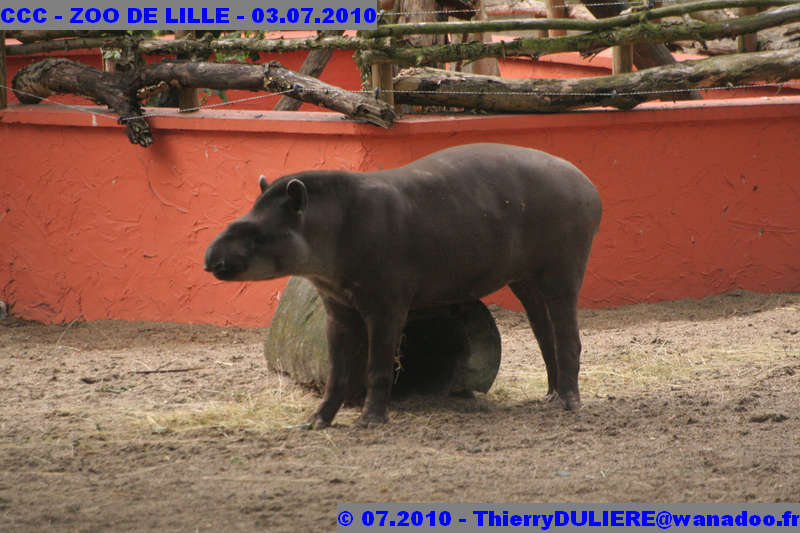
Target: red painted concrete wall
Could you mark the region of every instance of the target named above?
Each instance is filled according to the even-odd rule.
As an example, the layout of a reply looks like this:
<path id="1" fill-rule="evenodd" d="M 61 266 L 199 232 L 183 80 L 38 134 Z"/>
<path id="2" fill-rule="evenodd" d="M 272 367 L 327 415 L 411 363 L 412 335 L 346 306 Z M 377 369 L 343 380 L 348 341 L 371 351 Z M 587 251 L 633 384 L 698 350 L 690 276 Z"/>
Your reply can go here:
<path id="1" fill-rule="evenodd" d="M 23 317 L 50 322 L 104 318 L 160 320 L 253 326 L 268 325 L 285 280 L 256 283 L 221 283 L 202 270 L 204 248 L 225 225 L 249 209 L 258 192 L 256 179 L 261 173 L 271 178 L 302 169 L 337 168 L 365 170 L 398 166 L 444 147 L 479 141 L 501 142 L 537 148 L 571 160 L 596 183 L 604 202 L 604 218 L 594 248 L 581 298 L 582 306 L 596 307 L 701 296 L 737 288 L 764 291 L 800 291 L 800 184 L 796 162 L 800 147 L 800 97 L 785 98 L 647 105 L 631 112 L 593 111 L 557 115 L 416 117 L 402 120 L 390 131 L 348 121 L 333 113 L 292 113 L 237 111 L 206 111 L 190 115 L 168 114 L 151 120 L 157 142 L 147 150 L 130 144 L 113 118 L 40 106 L 15 106 L 0 113 L 0 183 L 0 298 L 14 305 L 13 311 Z M 488 299 L 518 309 L 508 291 Z"/>

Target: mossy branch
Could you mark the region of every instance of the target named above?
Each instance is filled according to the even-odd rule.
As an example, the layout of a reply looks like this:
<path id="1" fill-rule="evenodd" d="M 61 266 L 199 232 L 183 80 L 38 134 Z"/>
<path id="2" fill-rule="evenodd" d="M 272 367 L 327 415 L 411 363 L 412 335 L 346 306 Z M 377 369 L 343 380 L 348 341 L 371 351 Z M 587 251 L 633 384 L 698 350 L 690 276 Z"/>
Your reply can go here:
<path id="1" fill-rule="evenodd" d="M 494 43 L 473 42 L 417 47 L 379 47 L 361 52 L 364 63 L 390 62 L 398 64 L 420 66 L 435 63 L 442 63 L 462 60 L 473 60 L 486 57 L 526 56 L 534 58 L 549 54 L 573 51 L 590 54 L 612 46 L 646 42 L 699 41 L 733 37 L 800 20 L 800 2 L 754 15 L 717 22 L 708 23 L 694 20 L 684 22 L 655 24 L 646 22 L 618 29 L 552 38 L 522 38 Z"/>
<path id="2" fill-rule="evenodd" d="M 716 57 L 695 61 L 688 61 L 618 75 L 575 79 L 507 79 L 490 76 L 482 76 L 430 68 L 412 68 L 403 70 L 395 77 L 394 84 L 396 102 L 416 105 L 445 106 L 496 112 L 554 112 L 598 106 L 605 106 L 629 109 L 643 102 L 690 90 L 763 81 L 779 82 L 800 77 L 800 55 L 794 49 Z"/>
<path id="3" fill-rule="evenodd" d="M 447 34 L 533 30 L 559 29 L 592 32 L 609 30 L 662 18 L 680 16 L 699 11 L 746 7 L 770 7 L 797 4 L 799 0 L 704 0 L 702 1 L 679 4 L 595 20 L 553 19 L 536 18 L 481 21 L 429 22 L 381 25 L 377 30 L 361 32 L 363 37 L 397 37 L 414 34 Z"/>

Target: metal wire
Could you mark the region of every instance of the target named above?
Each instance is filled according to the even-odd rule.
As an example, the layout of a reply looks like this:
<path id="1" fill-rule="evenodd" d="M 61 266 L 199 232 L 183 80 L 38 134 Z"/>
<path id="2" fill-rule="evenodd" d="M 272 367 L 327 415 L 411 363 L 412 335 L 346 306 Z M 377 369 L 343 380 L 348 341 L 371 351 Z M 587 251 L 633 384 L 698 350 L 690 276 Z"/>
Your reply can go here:
<path id="1" fill-rule="evenodd" d="M 97 115 L 106 117 L 123 122 L 145 118 L 175 114 L 180 114 L 230 105 L 250 101 L 284 95 L 292 92 L 292 90 L 270 93 L 223 102 L 182 109 L 176 112 L 170 113 L 155 113 L 138 115 L 130 117 L 120 118 L 117 115 L 100 111 L 92 111 L 85 109 L 85 106 L 67 104 L 31 93 L 0 84 L 0 88 L 11 90 L 16 93 L 35 98 L 41 101 L 72 110 L 77 112 L 81 112 L 97 116 Z"/>

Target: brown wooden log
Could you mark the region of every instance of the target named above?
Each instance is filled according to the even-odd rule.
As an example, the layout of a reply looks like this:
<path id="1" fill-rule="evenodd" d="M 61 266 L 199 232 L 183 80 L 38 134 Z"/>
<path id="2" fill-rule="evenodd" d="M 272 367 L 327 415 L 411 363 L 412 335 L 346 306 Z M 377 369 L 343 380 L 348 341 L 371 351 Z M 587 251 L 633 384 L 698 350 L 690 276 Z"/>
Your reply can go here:
<path id="1" fill-rule="evenodd" d="M 199 56 L 206 56 L 218 52 L 275 52 L 280 53 L 301 50 L 326 49 L 339 49 L 356 50 L 370 48 L 372 40 L 339 36 L 320 39 L 315 37 L 292 39 L 262 39 L 242 38 L 209 40 L 203 39 L 192 40 L 188 39 L 169 40 L 155 39 L 138 40 L 136 44 L 136 53 L 162 55 L 193 54 Z M 132 40 L 131 35 L 88 38 L 77 38 L 35 42 L 8 46 L 8 55 L 22 55 L 90 48 L 118 48 L 126 46 L 126 42 Z"/>
<path id="2" fill-rule="evenodd" d="M 185 112 L 190 111 L 197 111 L 200 106 L 200 99 L 199 90 L 195 88 L 187 88 L 183 87 L 178 90 L 178 108 Z M 193 39 L 195 36 L 195 30 L 176 30 L 174 33 L 176 39 L 187 38 Z M 191 59 L 190 55 L 177 55 L 177 59 Z"/>
<path id="3" fill-rule="evenodd" d="M 282 66 L 275 60 L 265 66 L 264 73 L 264 89 L 274 92 L 290 91 L 291 96 L 297 99 L 341 112 L 355 119 L 362 120 L 389 129 L 396 117 L 393 109 L 387 103 L 359 93 L 353 93 L 310 77 L 301 75 Z"/>
<path id="4" fill-rule="evenodd" d="M 396 116 L 389 106 L 369 96 L 350 92 L 289 70 L 274 61 L 266 65 L 195 62 L 163 62 L 142 67 L 130 72 L 104 72 L 89 66 L 66 59 L 49 58 L 24 67 L 15 76 L 12 84 L 19 101 L 25 104 L 34 104 L 54 93 L 70 93 L 82 95 L 108 107 L 120 116 L 120 122 L 125 122 L 127 135 L 132 143 L 147 146 L 153 142 L 153 137 L 144 118 L 137 98 L 137 90 L 165 83 L 185 87 L 225 90 L 234 89 L 257 91 L 287 92 L 296 98 L 341 112 L 353 118 L 389 128 Z"/>
<path id="5" fill-rule="evenodd" d="M 130 73 L 105 72 L 71 60 L 60 58 L 48 58 L 20 69 L 14 77 L 12 87 L 19 101 L 24 104 L 37 104 L 43 99 L 55 93 L 71 93 L 86 97 L 100 104 L 108 106 L 110 110 L 119 115 L 119 121 L 125 123 L 127 136 L 131 142 L 146 147 L 154 141 L 147 122 L 141 116 L 141 108 L 136 97 L 136 87 L 130 78 Z"/>
<path id="6" fill-rule="evenodd" d="M 333 54 L 333 50 L 327 49 L 317 49 L 309 52 L 300 68 L 298 72 L 302 74 L 316 78 L 319 78 Z M 289 96 L 283 96 L 273 109 L 277 111 L 291 111 L 299 109 L 303 102 Z M 318 37 L 335 36 L 342 35 L 345 30 L 329 30 L 318 32 Z"/>
<path id="7" fill-rule="evenodd" d="M 598 106 L 607 106 L 622 109 L 630 109 L 643 102 L 688 90 L 763 81 L 778 82 L 800 77 L 800 56 L 795 49 L 724 56 L 695 61 L 689 61 L 613 76 L 572 79 L 507 79 L 490 76 L 481 76 L 428 68 L 412 68 L 403 70 L 395 79 L 395 101 L 420 105 L 447 106 L 498 112 L 552 112 Z"/>
<path id="8" fill-rule="evenodd" d="M 235 89 L 257 91 L 286 92 L 295 98 L 337 111 L 358 120 L 362 120 L 389 129 L 395 118 L 394 112 L 388 105 L 369 96 L 348 91 L 287 69 L 275 60 L 265 65 L 194 62 L 167 62 L 150 65 L 142 69 L 138 75 L 142 86 L 155 85 L 163 81 L 168 83 L 174 81 L 185 87 L 201 87 L 220 90 Z"/>

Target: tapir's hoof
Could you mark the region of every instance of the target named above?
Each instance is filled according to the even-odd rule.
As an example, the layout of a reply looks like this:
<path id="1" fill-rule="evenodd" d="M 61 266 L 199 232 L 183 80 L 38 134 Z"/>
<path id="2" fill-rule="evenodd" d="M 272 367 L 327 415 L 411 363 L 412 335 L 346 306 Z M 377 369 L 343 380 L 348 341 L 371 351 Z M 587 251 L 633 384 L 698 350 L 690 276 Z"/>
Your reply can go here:
<path id="1" fill-rule="evenodd" d="M 579 410 L 581 405 L 579 393 L 572 392 L 570 393 L 562 394 L 558 396 L 560 403 L 565 410 L 571 411 L 575 411 Z"/>
<path id="2" fill-rule="evenodd" d="M 386 414 L 364 413 L 355 421 L 356 426 L 364 428 L 373 427 L 386 424 L 388 422 L 388 418 Z"/>
<path id="3" fill-rule="evenodd" d="M 330 426 L 330 421 L 325 420 L 323 417 L 318 414 L 313 414 L 302 424 L 298 428 L 318 430 L 324 429 Z"/>
<path id="4" fill-rule="evenodd" d="M 554 390 L 548 392 L 544 398 L 544 402 L 548 403 L 552 403 L 558 401 L 559 397 L 558 393 Z"/>

